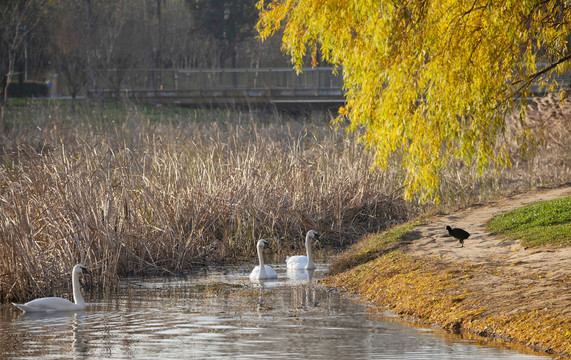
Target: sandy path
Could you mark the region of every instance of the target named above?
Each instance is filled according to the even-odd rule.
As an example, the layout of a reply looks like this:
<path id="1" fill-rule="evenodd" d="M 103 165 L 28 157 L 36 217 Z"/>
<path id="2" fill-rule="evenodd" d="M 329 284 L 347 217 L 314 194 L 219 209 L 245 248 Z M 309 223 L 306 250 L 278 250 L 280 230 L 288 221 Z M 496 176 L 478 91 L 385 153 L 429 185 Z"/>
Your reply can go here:
<path id="1" fill-rule="evenodd" d="M 571 185 L 552 189 L 536 191 L 518 195 L 481 206 L 471 208 L 452 214 L 431 217 L 429 224 L 415 228 L 412 241 L 408 247 L 408 252 L 415 256 L 439 259 L 444 263 L 455 263 L 472 264 L 478 267 L 480 276 L 474 276 L 470 283 L 481 291 L 482 301 L 490 301 L 489 306 L 493 308 L 494 303 L 511 313 L 541 309 L 546 309 L 565 316 L 571 316 L 571 247 L 560 248 L 550 247 L 525 249 L 518 242 L 505 240 L 491 235 L 485 230 L 485 225 L 494 215 L 540 201 L 549 200 L 571 195 Z M 463 249 L 457 240 L 449 236 L 445 229 L 446 225 L 464 228 L 472 235 L 466 240 Z"/>
<path id="2" fill-rule="evenodd" d="M 523 194 L 515 196 L 482 206 L 470 208 L 454 214 L 433 217 L 430 224 L 416 228 L 418 239 L 413 242 L 409 250 L 415 255 L 438 257 L 446 261 L 461 262 L 486 263 L 490 261 L 516 262 L 521 261 L 529 264 L 538 262 L 537 266 L 546 271 L 552 271 L 554 266 L 553 260 L 557 259 L 558 267 L 565 267 L 571 271 L 571 248 L 535 249 L 526 250 L 517 242 L 503 240 L 488 233 L 485 228 L 485 224 L 495 215 L 540 201 L 550 200 L 571 195 L 571 185 L 552 189 Z M 472 234 L 462 248 L 457 240 L 449 236 L 445 229 L 446 225 L 465 229 Z M 546 258 L 550 259 L 549 263 L 544 262 Z"/>

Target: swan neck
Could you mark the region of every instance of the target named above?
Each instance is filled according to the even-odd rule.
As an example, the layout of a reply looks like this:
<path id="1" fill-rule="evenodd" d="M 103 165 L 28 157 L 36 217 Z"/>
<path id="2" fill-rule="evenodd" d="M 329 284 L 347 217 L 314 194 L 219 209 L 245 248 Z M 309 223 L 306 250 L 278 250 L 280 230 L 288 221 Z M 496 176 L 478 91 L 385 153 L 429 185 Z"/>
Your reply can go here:
<path id="1" fill-rule="evenodd" d="M 72 285 L 74 300 L 75 304 L 82 305 L 84 304 L 84 300 L 81 293 L 81 289 L 79 279 L 79 273 L 74 271 L 72 274 Z"/>
<path id="2" fill-rule="evenodd" d="M 261 246 L 257 246 L 257 249 L 259 261 L 260 271 L 259 270 L 260 277 L 265 277 L 266 272 L 265 271 L 265 266 L 262 251 L 263 253 L 263 250 Z"/>
<path id="3" fill-rule="evenodd" d="M 312 261 L 311 246 L 311 240 L 309 234 L 307 234 L 306 237 L 305 244 L 307 256 L 308 262 L 308 264 L 310 264 L 314 261 Z"/>

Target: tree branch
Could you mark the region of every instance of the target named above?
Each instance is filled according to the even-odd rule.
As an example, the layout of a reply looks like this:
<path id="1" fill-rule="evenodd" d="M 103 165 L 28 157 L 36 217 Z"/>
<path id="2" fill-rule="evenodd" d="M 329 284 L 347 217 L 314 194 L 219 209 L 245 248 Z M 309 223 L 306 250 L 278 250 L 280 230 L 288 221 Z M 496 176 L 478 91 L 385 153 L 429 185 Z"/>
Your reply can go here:
<path id="1" fill-rule="evenodd" d="M 515 94 L 519 94 L 525 87 L 530 85 L 537 79 L 543 75 L 548 72 L 565 62 L 571 60 L 571 53 L 561 58 L 557 61 L 548 65 L 544 68 L 537 72 L 531 75 L 524 80 L 520 80 L 512 83 L 513 87 L 514 86 L 523 81 L 523 83 L 515 92 Z"/>

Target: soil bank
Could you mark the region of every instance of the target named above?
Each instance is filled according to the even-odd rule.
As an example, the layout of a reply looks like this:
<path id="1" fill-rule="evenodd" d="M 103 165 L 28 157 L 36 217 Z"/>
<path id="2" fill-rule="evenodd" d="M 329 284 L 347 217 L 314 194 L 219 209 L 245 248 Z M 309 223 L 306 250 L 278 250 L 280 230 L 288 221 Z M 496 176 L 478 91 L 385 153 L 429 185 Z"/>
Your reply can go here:
<path id="1" fill-rule="evenodd" d="M 548 353 L 557 358 L 571 358 L 571 247 L 543 247 L 525 248 L 516 241 L 506 241 L 487 232 L 484 226 L 494 215 L 540 201 L 544 201 L 571 195 L 571 185 L 557 188 L 538 190 L 475 206 L 455 213 L 435 216 L 412 228 L 397 246 L 392 245 L 390 250 L 368 262 L 327 278 L 323 284 L 354 293 L 383 309 L 388 308 L 401 315 L 448 329 L 455 332 L 468 332 L 488 337 L 497 337 Z M 461 248 L 458 241 L 448 235 L 445 225 L 464 228 L 472 234 Z"/>

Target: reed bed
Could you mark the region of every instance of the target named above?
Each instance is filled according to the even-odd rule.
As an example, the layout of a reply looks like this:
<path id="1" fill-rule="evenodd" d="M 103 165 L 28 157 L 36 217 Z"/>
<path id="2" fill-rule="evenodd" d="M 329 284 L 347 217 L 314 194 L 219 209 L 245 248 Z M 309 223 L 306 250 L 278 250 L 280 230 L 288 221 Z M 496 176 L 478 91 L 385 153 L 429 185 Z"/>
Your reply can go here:
<path id="1" fill-rule="evenodd" d="M 36 296 L 60 295 L 70 288 L 69 270 L 80 261 L 94 272 L 85 282 L 94 289 L 113 288 L 121 276 L 156 273 L 179 274 L 193 267 L 211 264 L 255 260 L 255 243 L 260 237 L 271 241 L 275 261 L 282 262 L 286 254 L 302 249 L 305 231 L 313 228 L 323 233 L 322 246 L 342 249 L 367 233 L 379 231 L 427 211 L 458 208 L 508 192 L 528 189 L 539 184 L 570 181 L 570 149 L 564 139 L 571 131 L 558 133 L 558 147 L 537 151 L 532 158 L 518 155 L 516 143 L 511 139 L 514 167 L 510 169 L 491 169 L 480 177 L 472 168 L 458 164 L 445 169 L 442 175 L 440 208 L 433 204 L 417 205 L 403 202 L 401 184 L 404 177 L 397 160 L 384 171 L 371 171 L 374 156 L 355 140 L 358 134 L 347 134 L 343 126 L 337 128 L 325 121 L 297 120 L 274 114 L 256 114 L 231 110 L 152 109 L 124 104 L 116 108 L 102 108 L 99 104 L 83 103 L 73 111 L 65 103 L 27 102 L 9 109 L 10 122 L 0 143 L 0 298 L 4 301 L 21 301 Z M 553 170 L 552 161 L 558 161 L 557 171 Z"/>
<path id="2" fill-rule="evenodd" d="M 69 288 L 69 277 L 64 275 L 79 261 L 95 271 L 89 282 L 95 288 L 114 286 L 120 276 L 161 272 L 178 274 L 194 266 L 253 258 L 258 238 L 268 238 L 277 257 L 303 246 L 304 233 L 312 228 L 324 233 L 324 245 L 338 247 L 349 244 L 361 234 L 382 229 L 407 217 L 406 205 L 398 196 L 398 172 L 371 172 L 372 157 L 343 132 L 323 122 L 305 122 L 288 119 L 253 119 L 250 114 L 231 111 L 183 111 L 161 118 L 160 108 L 147 114 L 136 107 L 101 112 L 95 107 L 72 113 L 62 106 L 28 103 L 18 113 L 19 124 L 13 125 L 5 139 L 0 170 L 0 295 L 4 301 L 21 300 L 40 295 L 52 295 Z"/>

